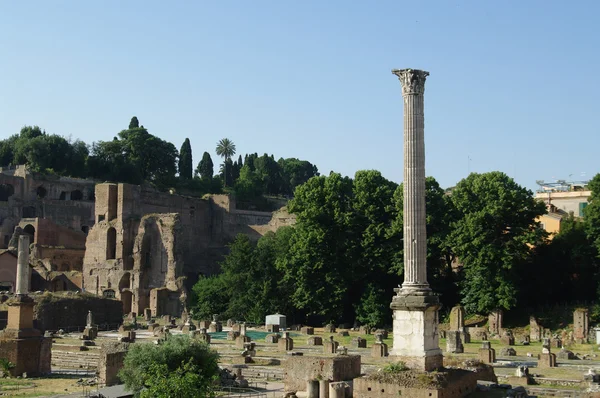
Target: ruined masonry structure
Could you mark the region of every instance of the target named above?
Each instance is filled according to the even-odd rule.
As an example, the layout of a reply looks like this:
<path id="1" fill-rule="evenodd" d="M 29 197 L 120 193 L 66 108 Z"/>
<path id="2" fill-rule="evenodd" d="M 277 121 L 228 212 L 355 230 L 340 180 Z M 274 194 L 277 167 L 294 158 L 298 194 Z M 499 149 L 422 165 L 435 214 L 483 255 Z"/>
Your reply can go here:
<path id="1" fill-rule="evenodd" d="M 443 366 L 443 360 L 438 338 L 438 311 L 440 307 L 438 296 L 433 294 L 427 281 L 426 268 L 426 229 L 425 184 L 424 119 L 424 87 L 428 72 L 414 69 L 392 70 L 401 82 L 404 105 L 404 281 L 401 288 L 395 289 L 396 293 L 390 306 L 393 311 L 393 348 L 389 354 L 405 362 L 410 368 L 430 371 Z"/>
<path id="2" fill-rule="evenodd" d="M 148 307 L 153 317 L 167 315 L 178 316 L 182 313 L 187 294 L 200 275 L 209 275 L 218 272 L 218 262 L 226 252 L 226 245 L 239 233 L 243 233 L 256 240 L 266 232 L 276 230 L 280 225 L 292 225 L 295 219 L 287 214 L 244 211 L 235 209 L 235 201 L 226 195 L 212 195 L 206 199 L 159 192 L 142 186 L 126 184 L 103 183 L 95 186 L 95 218 L 93 228 L 89 230 L 83 264 L 83 286 L 87 292 L 108 298 L 116 298 L 122 301 L 124 314 L 134 312 L 142 315 Z"/>

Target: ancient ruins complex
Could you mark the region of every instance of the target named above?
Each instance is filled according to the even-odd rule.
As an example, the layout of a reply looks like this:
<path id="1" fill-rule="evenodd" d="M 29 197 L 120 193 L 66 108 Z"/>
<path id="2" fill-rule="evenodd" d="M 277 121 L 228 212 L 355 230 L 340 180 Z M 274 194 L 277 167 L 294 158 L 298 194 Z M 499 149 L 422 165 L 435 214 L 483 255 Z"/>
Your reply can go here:
<path id="1" fill-rule="evenodd" d="M 393 297 L 391 308 L 393 312 L 393 348 L 389 354 L 400 357 L 413 368 L 429 371 L 441 367 L 443 360 L 438 338 L 438 321 L 439 297 L 433 294 L 427 281 L 426 262 L 427 249 L 426 243 L 425 176 L 424 124 L 424 86 L 428 72 L 411 69 L 393 70 L 402 85 L 402 93 L 404 101 L 404 272 L 404 281 L 401 288 L 396 289 L 397 295 Z"/>
<path id="2" fill-rule="evenodd" d="M 166 314 L 180 315 L 187 291 L 200 275 L 209 275 L 218 271 L 218 262 L 226 252 L 226 246 L 239 232 L 256 239 L 268 231 L 275 231 L 279 226 L 293 224 L 295 219 L 283 210 L 275 213 L 237 210 L 235 200 L 227 195 L 211 195 L 201 198 L 160 192 L 150 187 L 125 184 L 100 183 L 88 180 L 49 176 L 31 172 L 24 166 L 0 169 L 0 257 L 0 289 L 13 291 L 16 283 L 16 247 L 19 235 L 29 235 L 32 244 L 30 261 L 35 279 L 32 289 L 56 291 L 81 289 L 100 296 L 122 300 L 124 313 L 135 312 L 140 314 L 149 307 L 155 317 Z"/>

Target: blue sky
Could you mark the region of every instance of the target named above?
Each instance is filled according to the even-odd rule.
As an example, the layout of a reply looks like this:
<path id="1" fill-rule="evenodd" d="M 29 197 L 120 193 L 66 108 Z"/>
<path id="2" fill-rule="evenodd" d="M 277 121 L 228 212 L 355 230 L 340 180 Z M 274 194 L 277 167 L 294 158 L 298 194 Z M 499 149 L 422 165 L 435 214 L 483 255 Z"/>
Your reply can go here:
<path id="1" fill-rule="evenodd" d="M 332 170 L 351 176 L 359 169 L 379 169 L 389 180 L 402 181 L 402 100 L 399 80 L 389 72 L 394 68 L 418 68 L 430 71 L 425 93 L 426 169 L 445 187 L 454 185 L 471 171 L 501 170 L 532 190 L 538 180 L 589 178 L 600 171 L 598 160 L 600 91 L 600 1 L 381 1 L 361 2 L 339 1 L 54 1 L 0 1 L 0 133 L 3 138 L 18 132 L 23 125 L 38 125 L 50 132 L 90 142 L 112 139 L 135 115 L 150 132 L 179 146 L 189 136 L 196 164 L 206 149 L 218 163 L 214 150 L 217 140 L 226 137 L 234 141 L 240 154 L 255 152 L 310 160 L 325 174 Z"/>

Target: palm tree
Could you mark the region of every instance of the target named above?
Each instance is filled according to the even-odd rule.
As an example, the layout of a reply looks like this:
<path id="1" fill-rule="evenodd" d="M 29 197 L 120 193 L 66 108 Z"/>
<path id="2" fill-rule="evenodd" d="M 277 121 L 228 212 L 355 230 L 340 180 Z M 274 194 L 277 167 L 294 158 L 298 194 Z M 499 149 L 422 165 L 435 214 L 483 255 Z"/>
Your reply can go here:
<path id="1" fill-rule="evenodd" d="M 227 138 L 222 138 L 224 139 L 219 140 L 217 144 L 216 150 L 216 154 L 224 158 L 224 186 L 227 187 L 227 160 L 230 160 L 232 156 L 236 153 L 236 149 L 235 145 L 232 141 Z"/>

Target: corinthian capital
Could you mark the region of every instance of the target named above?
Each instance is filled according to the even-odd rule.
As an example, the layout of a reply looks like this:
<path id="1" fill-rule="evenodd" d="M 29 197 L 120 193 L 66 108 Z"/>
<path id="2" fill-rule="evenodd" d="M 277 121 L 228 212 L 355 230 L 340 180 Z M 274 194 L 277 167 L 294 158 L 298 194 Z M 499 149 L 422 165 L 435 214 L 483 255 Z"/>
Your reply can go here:
<path id="1" fill-rule="evenodd" d="M 397 76 L 398 76 L 402 86 L 402 95 L 415 95 L 424 93 L 424 89 L 426 78 L 429 74 L 429 72 L 421 70 L 413 69 L 395 69 L 391 72 Z"/>

